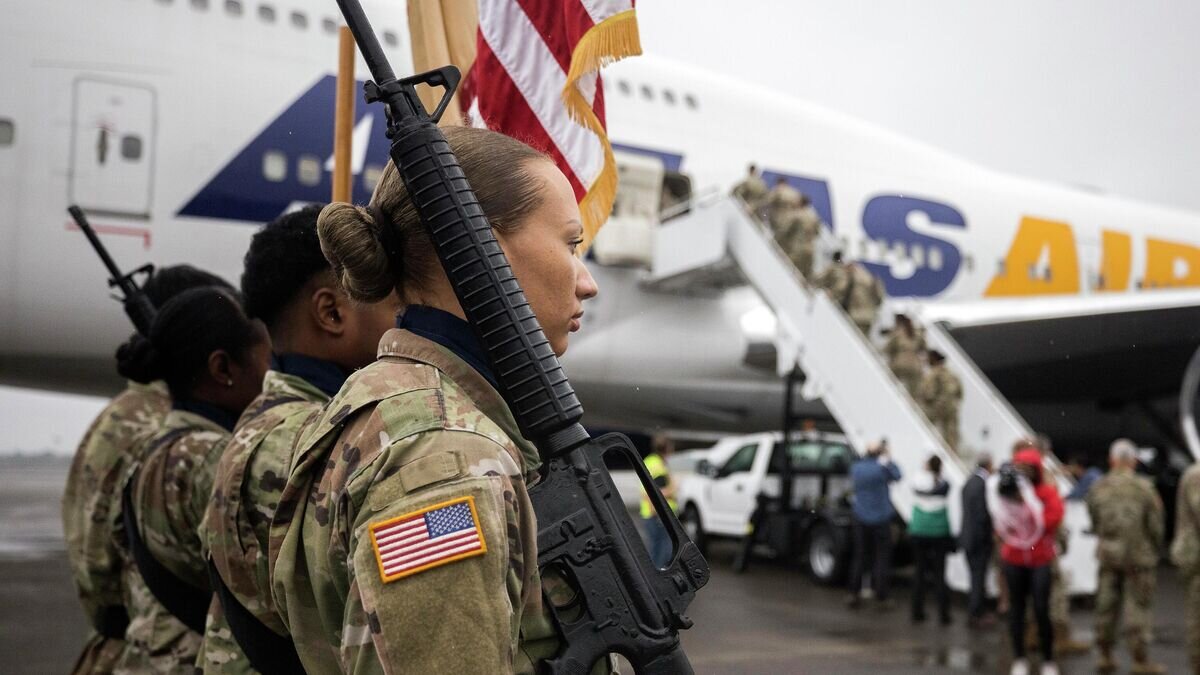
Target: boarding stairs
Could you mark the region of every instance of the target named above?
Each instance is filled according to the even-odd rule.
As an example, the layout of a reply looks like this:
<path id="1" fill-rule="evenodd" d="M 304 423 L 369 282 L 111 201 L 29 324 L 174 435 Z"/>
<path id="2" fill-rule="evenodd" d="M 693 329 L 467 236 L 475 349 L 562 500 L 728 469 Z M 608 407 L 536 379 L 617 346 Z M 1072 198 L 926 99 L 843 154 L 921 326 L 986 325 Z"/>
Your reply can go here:
<path id="1" fill-rule="evenodd" d="M 972 450 L 988 450 L 999 464 L 1008 459 L 1014 442 L 1034 434 L 941 324 L 913 319 L 924 328 L 927 345 L 945 354 L 947 366 L 961 379 L 964 392 L 960 417 L 962 458 L 949 448 L 871 342 L 827 294 L 811 288 L 776 243 L 770 231 L 735 198 L 723 197 L 693 201 L 684 213 L 657 227 L 648 287 L 665 293 L 702 294 L 749 282 L 777 317 L 777 370 L 782 376 L 798 366 L 805 378 L 801 394 L 807 399 L 820 399 L 841 427 L 853 447 L 861 453 L 870 443 L 886 437 L 894 460 L 905 477 L 891 492 L 896 510 L 907 520 L 913 507 L 912 481 L 932 453 L 942 457 L 944 476 L 951 484 L 950 515 L 953 530 L 957 531 L 961 520 L 959 491 L 973 469 Z M 1069 502 L 1066 524 L 1070 531 L 1070 546 L 1061 566 L 1070 572 L 1072 594 L 1090 594 L 1096 590 L 1095 541 L 1084 505 Z M 963 591 L 969 582 L 963 555 L 955 554 L 946 572 L 952 587 Z M 1064 496 L 1074 484 L 1052 456 L 1047 463 Z"/>

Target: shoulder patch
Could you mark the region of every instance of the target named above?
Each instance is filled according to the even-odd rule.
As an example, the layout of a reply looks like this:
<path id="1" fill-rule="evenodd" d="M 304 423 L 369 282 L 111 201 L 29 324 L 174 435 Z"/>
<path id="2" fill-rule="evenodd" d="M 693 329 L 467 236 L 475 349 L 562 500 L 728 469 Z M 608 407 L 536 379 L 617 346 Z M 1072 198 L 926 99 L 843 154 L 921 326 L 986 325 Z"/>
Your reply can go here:
<path id="1" fill-rule="evenodd" d="M 460 560 L 485 554 L 487 550 L 473 496 L 465 496 L 433 505 L 370 525 L 371 538 L 382 581 L 386 584 L 411 575 Z"/>

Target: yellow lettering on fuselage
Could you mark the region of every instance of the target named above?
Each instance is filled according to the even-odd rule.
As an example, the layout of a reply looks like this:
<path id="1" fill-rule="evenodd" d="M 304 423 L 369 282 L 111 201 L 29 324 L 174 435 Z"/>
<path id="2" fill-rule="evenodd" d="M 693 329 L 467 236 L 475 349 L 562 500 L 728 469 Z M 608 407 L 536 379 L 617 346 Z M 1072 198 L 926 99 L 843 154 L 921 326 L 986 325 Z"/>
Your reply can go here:
<path id="1" fill-rule="evenodd" d="M 1078 259 L 1073 232 L 1067 223 L 1024 216 L 1005 260 L 1004 267 L 992 280 L 984 294 L 988 297 L 1070 294 L 1078 293 L 1080 288 Z M 1048 254 L 1046 268 L 1038 267 L 1044 251 Z"/>
<path id="2" fill-rule="evenodd" d="M 1186 286 L 1200 286 L 1200 248 L 1180 243 L 1148 238 L 1146 242 L 1146 270 L 1144 284 L 1145 288 L 1179 287 Z"/>
<path id="3" fill-rule="evenodd" d="M 1104 230 L 1102 234 L 1102 260 L 1100 281 L 1098 291 L 1126 291 L 1129 286 L 1132 264 L 1132 241 L 1130 235 L 1116 231 Z"/>

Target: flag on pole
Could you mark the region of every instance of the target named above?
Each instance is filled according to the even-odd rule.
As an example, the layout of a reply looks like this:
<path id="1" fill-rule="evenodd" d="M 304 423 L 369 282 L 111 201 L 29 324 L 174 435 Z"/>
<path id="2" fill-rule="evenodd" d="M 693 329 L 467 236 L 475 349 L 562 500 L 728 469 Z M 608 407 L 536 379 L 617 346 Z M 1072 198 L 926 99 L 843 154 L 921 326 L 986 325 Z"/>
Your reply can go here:
<path id="1" fill-rule="evenodd" d="M 421 73 L 450 64 L 457 66 L 462 73 L 468 74 L 475 57 L 476 37 L 478 23 L 476 0 L 410 0 L 408 4 L 408 15 L 414 73 Z M 462 125 L 463 121 L 460 94 L 456 94 L 439 122 L 440 126 Z M 428 111 L 434 109 L 441 98 L 441 90 L 422 87 L 417 92 Z"/>
<path id="2" fill-rule="evenodd" d="M 584 227 L 584 248 L 588 246 L 610 213 L 617 188 L 617 173 L 612 149 L 606 134 L 603 89 L 599 71 L 604 65 L 641 52 L 633 0 L 478 0 L 478 30 L 475 56 L 463 88 L 462 103 L 472 123 L 513 136 L 549 154 L 570 181 L 580 205 Z"/>

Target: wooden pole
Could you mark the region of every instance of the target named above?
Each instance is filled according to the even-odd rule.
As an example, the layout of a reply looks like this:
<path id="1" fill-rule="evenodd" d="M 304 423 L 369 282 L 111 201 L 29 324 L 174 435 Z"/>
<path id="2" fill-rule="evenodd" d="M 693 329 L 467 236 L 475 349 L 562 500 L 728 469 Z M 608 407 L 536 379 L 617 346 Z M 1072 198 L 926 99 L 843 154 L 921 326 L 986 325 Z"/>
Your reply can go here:
<path id="1" fill-rule="evenodd" d="M 334 159 L 332 190 L 332 202 L 352 202 L 352 142 L 355 104 L 355 43 L 348 27 L 342 26 L 339 33 L 339 52 L 335 114 Z"/>

